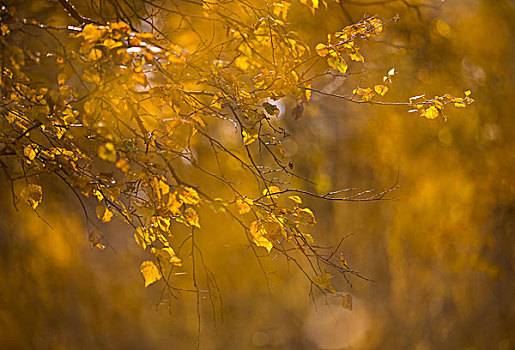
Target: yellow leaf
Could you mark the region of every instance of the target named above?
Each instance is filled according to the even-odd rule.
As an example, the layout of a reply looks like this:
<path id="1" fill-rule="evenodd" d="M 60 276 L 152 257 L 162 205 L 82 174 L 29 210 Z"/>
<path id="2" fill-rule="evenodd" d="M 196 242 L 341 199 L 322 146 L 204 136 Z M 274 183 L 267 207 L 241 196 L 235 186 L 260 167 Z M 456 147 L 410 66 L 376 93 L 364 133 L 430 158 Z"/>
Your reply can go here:
<path id="1" fill-rule="evenodd" d="M 252 134 L 246 133 L 248 132 L 244 130 L 242 131 L 243 141 L 244 145 L 249 145 L 256 141 L 258 137 L 258 134 Z"/>
<path id="2" fill-rule="evenodd" d="M 239 214 L 245 214 L 249 212 L 250 212 L 251 208 L 249 207 L 253 205 L 253 201 L 252 200 L 248 198 L 243 198 L 245 199 L 238 199 L 236 200 L 236 204 L 239 210 Z"/>
<path id="3" fill-rule="evenodd" d="M 266 248 L 269 253 L 273 247 L 272 243 L 265 237 L 266 232 L 263 227 L 261 222 L 255 221 L 250 224 L 250 232 L 253 238 L 253 241 L 257 246 Z"/>
<path id="4" fill-rule="evenodd" d="M 104 160 L 111 162 L 116 162 L 117 158 L 116 150 L 114 144 L 110 142 L 107 142 L 107 143 L 100 145 L 97 152 L 99 157 Z"/>
<path id="5" fill-rule="evenodd" d="M 323 273 L 325 274 L 315 276 L 313 277 L 313 281 L 314 283 L 322 288 L 327 290 L 333 293 L 336 293 L 336 291 L 333 287 L 331 281 L 331 280 L 333 276 L 328 273 Z"/>
<path id="6" fill-rule="evenodd" d="M 180 258 L 179 258 L 171 247 L 166 246 L 165 248 L 159 249 L 152 248 L 151 250 L 152 254 L 156 256 L 162 261 L 168 264 L 171 264 L 177 266 L 182 266 L 182 263 Z"/>
<path id="7" fill-rule="evenodd" d="M 312 93 L 311 88 L 312 87 L 311 84 L 307 84 L 306 87 L 305 92 L 306 102 L 309 102 L 311 98 Z"/>
<path id="8" fill-rule="evenodd" d="M 331 57 L 327 59 L 328 64 L 334 69 L 337 70 L 343 74 L 345 74 L 348 68 L 348 66 L 346 62 L 343 58 L 339 57 Z"/>
<path id="9" fill-rule="evenodd" d="M 134 234 L 134 238 L 137 244 L 144 250 L 146 249 L 147 245 L 147 241 L 145 238 L 145 229 L 141 227 L 139 227 L 136 229 L 136 233 Z"/>
<path id="10" fill-rule="evenodd" d="M 315 50 L 319 56 L 324 57 L 328 55 L 329 53 L 329 51 L 326 45 L 322 43 L 320 43 L 316 45 Z"/>
<path id="11" fill-rule="evenodd" d="M 101 202 L 104 198 L 103 194 L 97 189 L 93 189 L 92 192 L 92 194 L 96 197 L 99 202 Z"/>
<path id="12" fill-rule="evenodd" d="M 141 72 L 136 72 L 132 74 L 132 79 L 138 84 L 144 87 L 146 87 L 148 84 L 147 78 L 145 73 Z"/>
<path id="13" fill-rule="evenodd" d="M 96 248 L 102 251 L 105 249 L 105 245 L 99 242 L 102 240 L 103 236 L 98 230 L 92 230 L 89 235 L 89 239 L 91 246 Z"/>
<path id="14" fill-rule="evenodd" d="M 119 41 L 116 41 L 110 38 L 107 39 L 103 41 L 103 45 L 110 49 L 116 48 L 124 45 L 123 44 L 123 43 Z"/>
<path id="15" fill-rule="evenodd" d="M 290 199 L 296 203 L 297 204 L 302 204 L 302 201 L 300 197 L 298 196 L 289 196 L 289 200 Z"/>
<path id="16" fill-rule="evenodd" d="M 465 90 L 464 93 L 466 97 L 470 96 L 471 94 L 471 90 Z"/>
<path id="17" fill-rule="evenodd" d="M 374 94 L 374 91 L 370 88 L 362 89 L 364 88 L 358 88 L 353 90 L 353 94 L 355 94 L 361 96 L 363 102 L 364 101 L 369 101 L 373 98 Z"/>
<path id="18" fill-rule="evenodd" d="M 200 228 L 199 222 L 199 218 L 197 213 L 193 208 L 189 207 L 184 212 L 184 218 L 185 218 L 188 225 L 195 227 Z"/>
<path id="19" fill-rule="evenodd" d="M 314 215 L 312 211 L 308 208 L 297 208 L 296 210 L 296 214 L 297 214 L 301 223 L 306 224 L 312 225 L 316 223 Z"/>
<path id="20" fill-rule="evenodd" d="M 351 60 L 364 63 L 364 57 L 358 52 L 356 47 L 356 50 L 356 51 L 348 53 L 348 55 L 351 59 Z"/>
<path id="21" fill-rule="evenodd" d="M 24 199 L 33 209 L 36 209 L 41 202 L 42 200 L 42 187 L 36 184 L 27 184 L 25 188 L 20 192 L 20 197 Z"/>
<path id="22" fill-rule="evenodd" d="M 353 300 L 351 295 L 347 293 L 347 294 L 342 297 L 339 303 L 339 304 L 341 307 L 349 310 L 352 311 L 353 307 Z"/>
<path id="23" fill-rule="evenodd" d="M 455 107 L 462 108 L 466 107 L 466 103 L 465 105 L 464 100 L 463 98 L 455 98 L 452 100 L 454 103 Z"/>
<path id="24" fill-rule="evenodd" d="M 438 118 L 439 114 L 438 110 L 437 109 L 435 106 L 431 106 L 423 112 L 422 116 L 428 119 L 434 119 Z"/>
<path id="25" fill-rule="evenodd" d="M 87 41 L 93 42 L 99 40 L 106 32 L 106 28 L 104 27 L 93 24 L 88 24 L 83 28 L 82 32 L 77 35 L 82 37 Z"/>
<path id="26" fill-rule="evenodd" d="M 24 147 L 24 153 L 25 157 L 27 157 L 31 162 L 36 156 L 36 152 L 32 145 L 28 145 Z"/>
<path id="27" fill-rule="evenodd" d="M 375 85 L 374 89 L 376 93 L 382 96 L 384 96 L 388 91 L 389 90 L 387 86 L 383 85 Z"/>
<path id="28" fill-rule="evenodd" d="M 89 52 L 88 59 L 91 60 L 100 60 L 98 59 L 102 58 L 102 51 L 98 49 L 94 48 Z"/>
<path id="29" fill-rule="evenodd" d="M 244 56 L 240 56 L 235 59 L 234 63 L 236 66 L 238 68 L 244 71 L 246 71 L 250 66 L 250 61 L 248 57 Z"/>
<path id="30" fill-rule="evenodd" d="M 170 189 L 169 185 L 165 182 L 167 180 L 163 177 L 158 175 L 159 176 L 154 176 L 149 182 L 150 185 L 153 191 L 156 195 L 158 199 L 160 199 L 170 191 Z"/>
<path id="31" fill-rule="evenodd" d="M 169 197 L 168 195 L 168 200 L 166 204 L 166 205 L 168 209 L 171 213 L 172 215 L 176 215 L 179 209 L 183 204 L 182 200 L 178 200 L 176 195 L 174 193 L 170 193 Z"/>
<path id="32" fill-rule="evenodd" d="M 157 216 L 152 216 L 151 221 L 152 221 L 152 225 L 154 228 L 158 228 L 162 231 L 166 233 L 168 232 L 171 222 L 171 220 L 167 217 L 156 215 Z"/>
<path id="33" fill-rule="evenodd" d="M 162 277 L 156 265 L 151 261 L 145 261 L 140 265 L 140 270 L 144 278 L 145 283 L 145 287 L 147 287 L 153 283 L 161 279 Z"/>
<path id="34" fill-rule="evenodd" d="M 10 33 L 10 31 L 7 25 L 5 24 L 1 24 L 0 27 L 0 32 L 2 36 L 4 36 Z"/>
<path id="35" fill-rule="evenodd" d="M 183 187 L 177 192 L 178 194 L 179 199 L 185 204 L 193 205 L 197 205 L 200 201 L 200 198 L 197 191 L 194 189 L 190 187 Z"/>
<path id="36" fill-rule="evenodd" d="M 278 198 L 278 195 L 273 195 L 282 191 L 276 186 L 269 186 L 269 187 L 263 190 L 263 195 L 268 196 L 266 197 Z"/>
<path id="37" fill-rule="evenodd" d="M 126 172 L 130 170 L 130 166 L 129 164 L 125 159 L 121 158 L 116 162 L 115 166 L 123 172 Z"/>
<path id="38" fill-rule="evenodd" d="M 91 69 L 86 69 L 83 74 L 82 77 L 85 82 L 93 83 L 99 85 L 101 80 L 101 78 L 99 74 L 95 71 Z M 87 110 L 86 104 L 85 106 L 86 112 L 89 113 Z"/>
<path id="39" fill-rule="evenodd" d="M 113 212 L 107 208 L 103 206 L 97 206 L 96 209 L 96 213 L 97 217 L 101 222 L 105 223 L 109 222 L 112 218 L 113 216 Z"/>

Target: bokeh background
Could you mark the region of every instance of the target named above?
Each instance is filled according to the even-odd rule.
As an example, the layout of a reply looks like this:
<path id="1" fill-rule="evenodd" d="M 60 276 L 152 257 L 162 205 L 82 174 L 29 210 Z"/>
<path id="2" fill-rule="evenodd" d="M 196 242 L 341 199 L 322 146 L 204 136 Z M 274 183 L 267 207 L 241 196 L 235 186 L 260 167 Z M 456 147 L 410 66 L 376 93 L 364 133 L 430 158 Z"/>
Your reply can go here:
<path id="1" fill-rule="evenodd" d="M 462 95 L 464 89 L 471 89 L 476 102 L 465 109 L 447 108 L 448 122 L 425 120 L 403 108 L 355 105 L 330 97 L 314 95 L 302 118 L 295 120 L 286 113 L 282 117 L 294 134 L 284 146 L 298 171 L 318 184 L 309 189 L 321 192 L 337 188 L 387 188 L 396 182 L 401 186 L 393 193 L 394 201 L 337 204 L 320 201 L 307 201 L 319 221 L 313 233 L 322 242 L 335 245 L 342 236 L 353 233 L 342 246 L 350 266 L 375 282 L 352 279 L 352 287 L 337 279 L 335 286 L 354 295 L 353 312 L 340 308 L 336 299 L 309 296 L 309 283 L 296 268 L 277 256 L 263 261 L 269 283 L 258 265 L 240 228 L 221 216 L 204 215 L 199 239 L 204 249 L 204 259 L 216 276 L 224 304 L 211 309 L 209 298 L 201 299 L 200 349 L 515 349 L 514 259 L 515 249 L 515 125 L 513 96 L 515 71 L 514 2 L 509 0 L 434 1 L 371 1 L 369 6 L 358 5 L 359 1 L 343 1 L 317 13 L 312 21 L 303 21 L 297 30 L 312 46 L 325 39 L 325 35 L 361 18 L 365 12 L 386 19 L 398 13 L 402 20 L 386 29 L 384 36 L 363 46 L 367 73 L 318 82 L 320 88 L 335 93 L 357 86 L 374 85 L 392 66 L 398 71 L 387 99 L 403 101 L 420 93 Z M 0 349 L 187 349 L 195 347 L 197 335 L 196 297 L 184 293 L 178 300 L 163 299 L 160 284 L 145 288 L 138 268 L 145 256 L 133 241 L 129 227 L 114 223 L 101 226 L 111 246 L 102 252 L 91 247 L 79 202 L 63 187 L 52 183 L 54 191 L 47 191 L 37 214 L 25 206 L 14 209 L 7 180 L 1 177 L 0 232 Z M 55 4 L 50 3 L 38 9 L 50 11 Z M 301 8 L 290 16 L 307 16 Z"/>

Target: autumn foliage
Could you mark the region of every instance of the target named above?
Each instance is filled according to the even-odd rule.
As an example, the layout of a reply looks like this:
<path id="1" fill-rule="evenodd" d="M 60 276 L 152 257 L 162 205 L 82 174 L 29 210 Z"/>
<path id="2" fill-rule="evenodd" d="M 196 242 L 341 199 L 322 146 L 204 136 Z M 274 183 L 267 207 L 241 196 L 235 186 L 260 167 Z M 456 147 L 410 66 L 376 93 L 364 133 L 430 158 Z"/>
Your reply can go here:
<path id="1" fill-rule="evenodd" d="M 41 16 L 36 9 L 22 8 L 21 3 L 1 8 L 1 56 L 0 165 L 10 184 L 14 205 L 25 201 L 36 213 L 48 190 L 39 178 L 46 176 L 63 183 L 81 204 L 88 226 L 89 241 L 93 247 L 103 251 L 109 244 L 100 224 L 120 220 L 130 227 L 130 237 L 147 254 L 140 266 L 145 287 L 162 280 L 164 290 L 173 295 L 185 289 L 175 283 L 174 277 L 189 271 L 194 294 L 200 294 L 195 265 L 203 264 L 206 274 L 206 287 L 215 295 L 216 282 L 202 258 L 202 247 L 196 243 L 195 233 L 206 230 L 202 219 L 208 212 L 223 216 L 240 227 L 257 259 L 266 259 L 267 254 L 284 256 L 306 275 L 313 290 L 340 296 L 342 307 L 353 309 L 350 295 L 333 287 L 334 276 L 367 278 L 351 268 L 339 251 L 340 246 L 321 247 L 313 230 L 317 222 L 315 213 L 305 204 L 306 198 L 337 202 L 385 200 L 397 184 L 383 190 L 335 189 L 321 193 L 302 187 L 312 181 L 296 171 L 296 166 L 285 154 L 283 143 L 291 134 L 286 124 L 301 117 L 312 98 L 317 95 L 358 104 L 402 107 L 427 119 L 446 119 L 446 106 L 464 107 L 474 102 L 468 89 L 461 98 L 444 92 L 436 96 L 417 95 L 400 102 L 388 99 L 390 90 L 399 82 L 396 75 L 404 67 L 387 67 L 377 82 L 340 93 L 324 90 L 320 81 L 327 78 L 347 77 L 363 69 L 366 57 L 361 49 L 403 19 L 398 16 L 382 20 L 379 16 L 367 16 L 319 39 L 319 44 L 308 43 L 296 31 L 298 16 L 291 19 L 290 11 L 304 12 L 305 20 L 330 5 L 331 1 L 240 1 L 135 2 L 99 9 L 101 2 L 93 1 L 90 7 L 69 0 L 59 0 L 55 18 Z"/>

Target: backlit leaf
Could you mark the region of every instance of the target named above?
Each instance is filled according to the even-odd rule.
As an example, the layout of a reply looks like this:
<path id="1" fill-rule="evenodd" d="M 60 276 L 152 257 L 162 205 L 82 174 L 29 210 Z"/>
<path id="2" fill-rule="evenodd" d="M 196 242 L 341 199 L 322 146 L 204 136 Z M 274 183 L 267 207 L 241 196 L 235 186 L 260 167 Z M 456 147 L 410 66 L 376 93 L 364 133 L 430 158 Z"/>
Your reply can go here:
<path id="1" fill-rule="evenodd" d="M 106 207 L 102 206 L 97 206 L 96 209 L 96 213 L 97 217 L 101 222 L 105 223 L 110 222 L 113 216 L 113 212 Z"/>
<path id="2" fill-rule="evenodd" d="M 27 184 L 22 190 L 20 193 L 20 197 L 24 199 L 33 209 L 36 209 L 41 202 L 42 200 L 42 189 L 40 185 L 34 184 Z"/>
<path id="3" fill-rule="evenodd" d="M 327 61 L 329 65 L 330 66 L 336 70 L 337 70 L 342 73 L 345 74 L 348 68 L 348 66 L 346 62 L 343 58 L 337 57 L 329 57 Z"/>
<path id="4" fill-rule="evenodd" d="M 145 287 L 147 287 L 162 278 L 162 276 L 159 271 L 156 265 L 151 261 L 145 261 L 140 265 L 140 270 L 142 274 L 144 279 Z"/>
<path id="5" fill-rule="evenodd" d="M 266 231 L 263 227 L 261 222 L 255 221 L 250 224 L 250 232 L 252 236 L 253 240 L 253 241 L 257 246 L 266 248 L 269 253 L 273 247 L 272 243 L 265 237 Z"/>
<path id="6" fill-rule="evenodd" d="M 298 196 L 289 196 L 288 198 L 295 202 L 297 204 L 302 204 L 302 201 L 300 197 Z"/>
<path id="7" fill-rule="evenodd" d="M 313 282 L 320 287 L 329 291 L 333 293 L 336 293 L 336 291 L 332 285 L 331 280 L 333 277 L 332 275 L 328 273 L 323 273 L 325 274 L 314 276 L 313 278 Z"/>
<path id="8" fill-rule="evenodd" d="M 342 296 L 341 300 L 340 298 L 339 304 L 341 307 L 349 310 L 352 311 L 353 307 L 353 300 L 352 296 L 348 293 L 346 295 Z"/>
<path id="9" fill-rule="evenodd" d="M 36 156 L 36 152 L 32 145 L 28 145 L 26 146 L 25 146 L 23 151 L 26 158 L 27 157 L 31 162 Z"/>
<path id="10" fill-rule="evenodd" d="M 431 106 L 423 112 L 422 116 L 428 119 L 434 119 L 438 118 L 439 114 L 438 110 L 437 109 L 435 106 Z"/>
<path id="11" fill-rule="evenodd" d="M 193 208 L 189 207 L 184 212 L 184 217 L 186 221 L 187 224 L 194 227 L 200 228 L 199 219 L 197 212 Z"/>
<path id="12" fill-rule="evenodd" d="M 102 159 L 111 162 L 115 163 L 117 159 L 117 155 L 115 147 L 113 143 L 109 142 L 100 145 L 98 149 L 98 156 Z"/>
<path id="13" fill-rule="evenodd" d="M 384 85 L 375 85 L 374 88 L 375 92 L 380 95 L 383 96 L 389 91 L 388 87 Z"/>
<path id="14" fill-rule="evenodd" d="M 252 207 L 249 207 L 253 205 L 253 201 L 251 199 L 247 198 L 242 198 L 244 199 L 238 199 L 236 200 L 236 204 L 238 208 L 239 214 L 244 214 L 250 212 L 251 208 Z"/>
<path id="15" fill-rule="evenodd" d="M 257 140 L 259 135 L 257 134 L 250 134 L 246 131 L 244 130 L 242 131 L 243 141 L 244 145 L 249 145 L 256 141 Z"/>
<path id="16" fill-rule="evenodd" d="M 103 237 L 102 233 L 97 230 L 91 230 L 89 234 L 89 241 L 92 247 L 94 247 L 102 251 L 105 249 L 105 245 L 101 243 L 101 241 L 103 238 Z"/>
<path id="17" fill-rule="evenodd" d="M 329 54 L 329 50 L 325 44 L 321 43 L 320 43 L 316 45 L 315 49 L 317 53 L 319 56 L 324 57 L 328 55 Z"/>
<path id="18" fill-rule="evenodd" d="M 280 188 L 276 186 L 269 186 L 269 187 L 263 190 L 263 195 L 273 198 L 278 198 L 278 195 L 275 194 L 281 192 Z"/>

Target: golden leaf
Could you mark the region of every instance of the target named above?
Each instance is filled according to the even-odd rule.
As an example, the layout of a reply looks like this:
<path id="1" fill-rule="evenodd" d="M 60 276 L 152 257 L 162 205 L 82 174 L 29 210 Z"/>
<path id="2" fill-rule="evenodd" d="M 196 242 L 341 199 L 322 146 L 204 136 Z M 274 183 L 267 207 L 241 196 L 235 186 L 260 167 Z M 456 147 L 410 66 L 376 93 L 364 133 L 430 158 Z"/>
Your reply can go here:
<path id="1" fill-rule="evenodd" d="M 145 283 L 145 287 L 147 287 L 162 278 L 162 276 L 159 271 L 156 265 L 151 261 L 145 261 L 140 265 L 140 270 L 144 278 Z"/>
<path id="2" fill-rule="evenodd" d="M 250 205 L 251 206 L 253 205 L 253 201 L 251 199 L 247 198 L 242 198 L 244 199 L 238 199 L 236 200 L 236 204 L 238 208 L 239 212 L 240 215 L 245 214 L 251 211 Z"/>
<path id="3" fill-rule="evenodd" d="M 115 166 L 123 172 L 127 172 L 130 170 L 130 166 L 128 162 L 125 159 L 121 158 L 116 162 Z"/>
<path id="4" fill-rule="evenodd" d="M 253 238 L 253 241 L 257 246 L 266 248 L 269 253 L 273 247 L 272 243 L 265 237 L 266 231 L 263 227 L 261 222 L 255 221 L 250 224 L 250 232 Z"/>
<path id="5" fill-rule="evenodd" d="M 99 202 L 101 202 L 104 198 L 104 194 L 103 196 L 102 192 L 97 189 L 93 189 L 92 192 L 92 194 L 96 197 Z"/>
<path id="6" fill-rule="evenodd" d="M 97 230 L 92 230 L 89 234 L 89 239 L 91 246 L 96 248 L 102 251 L 105 249 L 105 245 L 99 242 L 101 241 L 103 237 L 102 233 Z"/>
<path id="7" fill-rule="evenodd" d="M 132 79 L 138 84 L 144 87 L 146 87 L 148 84 L 147 78 L 144 72 L 136 72 L 132 74 Z"/>
<path id="8" fill-rule="evenodd" d="M 166 206 L 171 213 L 172 215 L 176 215 L 179 209 L 183 204 L 183 202 L 182 200 L 178 200 L 176 194 L 172 193 L 170 193 L 168 197 L 168 201 L 166 202 Z"/>
<path id="9" fill-rule="evenodd" d="M 91 60 L 100 60 L 98 59 L 102 58 L 102 51 L 98 49 L 94 48 L 89 52 L 88 59 Z"/>
<path id="10" fill-rule="evenodd" d="M 321 43 L 320 43 L 316 45 L 315 50 L 319 56 L 324 57 L 328 55 L 329 54 L 329 50 L 325 44 Z"/>
<path id="11" fill-rule="evenodd" d="M 374 91 L 370 88 L 362 89 L 364 88 L 358 88 L 353 90 L 353 94 L 361 96 L 362 101 L 367 102 L 365 101 L 369 101 L 373 98 L 374 94 Z"/>
<path id="12" fill-rule="evenodd" d="M 191 205 L 196 205 L 200 202 L 200 198 L 197 191 L 194 189 L 190 187 L 183 187 L 177 192 L 179 198 L 183 203 Z"/>
<path id="13" fill-rule="evenodd" d="M 422 116 L 426 118 L 427 119 L 434 119 L 438 118 L 439 114 L 439 113 L 436 107 L 434 106 L 429 107 L 429 108 L 422 112 Z"/>
<path id="14" fill-rule="evenodd" d="M 353 301 L 352 296 L 348 293 L 342 297 L 339 303 L 339 304 L 341 307 L 349 310 L 352 311 L 353 307 Z"/>
<path id="15" fill-rule="evenodd" d="M 36 152 L 32 145 L 28 145 L 24 147 L 24 152 L 23 150 L 25 157 L 27 157 L 31 162 L 36 156 Z"/>
<path id="16" fill-rule="evenodd" d="M 256 141 L 258 137 L 258 134 L 252 134 L 246 133 L 248 132 L 244 130 L 242 131 L 243 141 L 244 145 L 249 145 Z"/>
<path id="17" fill-rule="evenodd" d="M 297 204 L 302 204 L 302 201 L 300 197 L 298 196 L 289 196 L 288 198 L 295 202 Z"/>
<path id="18" fill-rule="evenodd" d="M 186 221 L 187 224 L 194 227 L 200 228 L 199 222 L 199 218 L 197 213 L 194 208 L 188 207 L 184 212 L 184 217 Z"/>
<path id="19" fill-rule="evenodd" d="M 161 249 L 159 249 L 151 248 L 152 255 L 153 254 L 156 256 L 162 261 L 168 264 L 171 264 L 177 266 L 182 266 L 182 264 L 181 260 L 176 254 L 172 248 L 168 246 L 165 247 Z"/>
<path id="20" fill-rule="evenodd" d="M 5 24 L 1 24 L 0 27 L 0 32 L 2 36 L 4 36 L 10 33 L 10 31 L 7 25 Z"/>
<path id="21" fill-rule="evenodd" d="M 356 50 L 359 48 L 355 48 L 355 51 L 346 54 L 354 61 L 360 62 L 364 63 L 364 57 Z"/>
<path id="22" fill-rule="evenodd" d="M 137 244 L 144 250 L 146 249 L 147 245 L 147 241 L 145 238 L 145 236 L 146 232 L 144 228 L 140 227 L 139 227 L 136 229 L 136 233 L 134 234 L 134 238 Z"/>
<path id="23" fill-rule="evenodd" d="M 85 82 L 93 83 L 99 85 L 101 80 L 101 78 L 99 74 L 95 71 L 91 69 L 86 69 L 83 74 L 82 77 Z M 86 112 L 88 113 L 87 109 Z"/>
<path id="24" fill-rule="evenodd" d="M 250 61 L 248 57 L 244 56 L 240 56 L 235 59 L 234 63 L 236 66 L 238 68 L 244 71 L 246 71 L 250 66 Z"/>
<path id="25" fill-rule="evenodd" d="M 339 57 L 329 57 L 327 61 L 329 65 L 330 66 L 336 70 L 340 71 L 343 74 L 345 74 L 348 68 L 348 66 L 346 62 L 343 58 Z"/>
<path id="26" fill-rule="evenodd" d="M 329 291 L 333 293 L 336 293 L 336 291 L 333 287 L 331 281 L 331 280 L 333 276 L 328 273 L 323 273 L 325 274 L 314 276 L 313 279 L 313 283 L 314 283 L 320 287 Z"/>
<path id="27" fill-rule="evenodd" d="M 116 150 L 114 144 L 110 142 L 107 142 L 107 143 L 100 145 L 97 152 L 99 157 L 104 160 L 111 162 L 116 162 L 117 158 Z"/>
<path id="28" fill-rule="evenodd" d="M 276 186 L 269 186 L 269 187 L 263 190 L 263 195 L 276 199 L 279 196 L 276 194 L 282 191 Z"/>
<path id="29" fill-rule="evenodd" d="M 116 41 L 110 38 L 103 40 L 103 45 L 110 49 L 116 48 L 124 45 L 123 44 L 123 43 L 119 41 Z"/>
<path id="30" fill-rule="evenodd" d="M 315 217 L 312 211 L 308 208 L 296 208 L 296 213 L 299 218 L 300 223 L 312 225 L 316 223 Z"/>
<path id="31" fill-rule="evenodd" d="M 388 87 L 384 85 L 375 85 L 374 88 L 375 92 L 380 95 L 383 96 L 389 91 Z"/>
<path id="32" fill-rule="evenodd" d="M 311 88 L 312 88 L 311 84 L 307 84 L 306 86 L 305 93 L 306 102 L 309 102 L 311 98 L 312 93 Z"/>
<path id="33" fill-rule="evenodd" d="M 168 232 L 171 222 L 171 221 L 169 218 L 156 215 L 158 216 L 152 216 L 151 220 L 152 222 L 153 227 L 158 228 L 162 231 L 167 232 Z"/>
<path id="34" fill-rule="evenodd" d="M 153 191 L 156 195 L 158 199 L 160 199 L 170 191 L 170 186 L 166 183 L 166 179 L 164 177 L 157 175 L 159 176 L 154 176 L 149 182 L 150 185 Z"/>
<path id="35" fill-rule="evenodd" d="M 96 209 L 96 213 L 97 217 L 101 222 L 105 223 L 109 222 L 112 218 L 113 216 L 113 212 L 106 207 L 102 206 L 97 206 Z"/>
<path id="36" fill-rule="evenodd" d="M 36 209 L 41 202 L 42 200 L 42 187 L 36 184 L 27 184 L 25 188 L 24 187 L 20 193 L 20 197 L 24 199 L 33 209 Z"/>
<path id="37" fill-rule="evenodd" d="M 87 41 L 94 42 L 100 39 L 106 32 L 106 28 L 104 27 L 93 24 L 88 24 L 83 28 L 82 32 L 77 35 L 82 37 Z"/>

